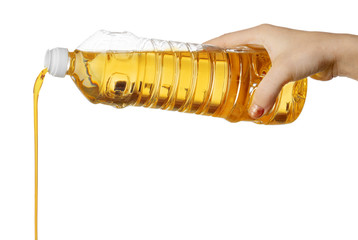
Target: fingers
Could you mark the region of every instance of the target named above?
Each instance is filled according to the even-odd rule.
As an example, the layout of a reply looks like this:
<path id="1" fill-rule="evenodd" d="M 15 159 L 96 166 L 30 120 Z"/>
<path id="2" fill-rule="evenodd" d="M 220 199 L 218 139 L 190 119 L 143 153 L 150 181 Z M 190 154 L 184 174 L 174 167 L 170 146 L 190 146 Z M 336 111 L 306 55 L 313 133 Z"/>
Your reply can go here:
<path id="1" fill-rule="evenodd" d="M 286 71 L 284 67 L 279 65 L 277 65 L 272 67 L 264 78 L 259 85 L 256 90 L 254 94 L 253 100 L 249 110 L 249 114 L 251 118 L 255 119 L 259 118 L 270 111 L 274 104 L 282 88 L 285 84 L 291 80 L 290 74 Z"/>
<path id="2" fill-rule="evenodd" d="M 216 38 L 207 41 L 203 43 L 213 45 L 224 48 L 230 48 L 245 44 L 254 44 L 263 45 L 262 35 L 264 30 L 270 27 L 269 26 L 265 24 L 266 25 L 262 25 L 247 29 L 234 32 L 225 34 Z"/>

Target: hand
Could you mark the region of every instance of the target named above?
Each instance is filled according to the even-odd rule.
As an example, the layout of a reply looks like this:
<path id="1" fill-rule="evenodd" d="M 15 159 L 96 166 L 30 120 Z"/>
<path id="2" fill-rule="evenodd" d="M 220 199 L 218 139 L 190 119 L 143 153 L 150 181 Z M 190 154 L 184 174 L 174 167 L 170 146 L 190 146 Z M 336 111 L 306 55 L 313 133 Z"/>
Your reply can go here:
<path id="1" fill-rule="evenodd" d="M 254 95 L 252 103 L 249 109 L 250 116 L 254 119 L 258 118 L 270 111 L 280 91 L 285 84 L 291 81 L 296 81 L 310 76 L 315 79 L 320 80 L 329 80 L 337 76 L 346 76 L 358 79 L 358 40 L 357 36 L 345 34 L 338 34 L 318 32 L 311 32 L 296 30 L 265 24 L 248 29 L 225 34 L 204 43 L 218 46 L 224 48 L 233 48 L 242 45 L 252 44 L 261 45 L 267 50 L 272 62 L 272 66 L 258 87 Z"/>

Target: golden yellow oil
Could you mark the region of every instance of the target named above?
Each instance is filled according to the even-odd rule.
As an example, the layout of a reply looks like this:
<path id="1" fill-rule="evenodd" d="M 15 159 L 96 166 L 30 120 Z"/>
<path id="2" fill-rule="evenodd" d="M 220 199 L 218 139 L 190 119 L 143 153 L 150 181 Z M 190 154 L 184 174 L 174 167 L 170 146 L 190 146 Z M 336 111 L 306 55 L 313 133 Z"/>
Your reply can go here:
<path id="1" fill-rule="evenodd" d="M 71 62 L 67 74 L 70 75 L 83 94 L 93 103 L 100 103 L 112 105 L 119 108 L 129 105 L 140 106 L 200 114 L 224 118 L 232 122 L 243 121 L 253 121 L 248 115 L 248 109 L 256 88 L 271 66 L 270 58 L 264 49 L 248 49 L 241 51 L 230 51 L 213 48 L 213 50 L 207 50 L 192 52 L 187 51 L 131 52 L 86 52 L 77 50 L 70 54 Z M 272 110 L 266 115 L 257 120 L 256 123 L 273 124 L 290 123 L 296 119 L 302 110 L 306 95 L 306 79 L 286 84 L 282 90 Z"/>
<path id="2" fill-rule="evenodd" d="M 34 196 L 34 224 L 35 240 L 39 239 L 38 238 L 38 99 L 40 90 L 44 80 L 44 78 L 47 72 L 47 69 L 43 69 L 40 73 L 36 79 L 33 91 L 34 114 L 34 142 L 35 164 L 35 180 L 34 185 L 35 189 Z"/>
<path id="3" fill-rule="evenodd" d="M 160 52 L 89 52 L 77 51 L 70 53 L 71 63 L 67 74 L 71 76 L 81 91 L 91 102 L 108 104 L 120 108 L 130 105 L 181 111 L 224 118 L 232 122 L 243 121 L 251 121 L 247 111 L 256 88 L 271 66 L 270 58 L 264 49 L 252 49 L 240 52 L 220 50 L 189 52 L 164 51 Z M 298 117 L 304 105 L 306 95 L 307 81 L 304 79 L 299 81 L 286 84 L 283 88 L 271 112 L 258 120 L 257 123 L 272 124 L 290 123 Z M 38 97 L 47 69 L 43 69 L 36 79 L 33 92 L 34 102 L 34 129 L 35 151 L 35 240 L 38 240 Z"/>

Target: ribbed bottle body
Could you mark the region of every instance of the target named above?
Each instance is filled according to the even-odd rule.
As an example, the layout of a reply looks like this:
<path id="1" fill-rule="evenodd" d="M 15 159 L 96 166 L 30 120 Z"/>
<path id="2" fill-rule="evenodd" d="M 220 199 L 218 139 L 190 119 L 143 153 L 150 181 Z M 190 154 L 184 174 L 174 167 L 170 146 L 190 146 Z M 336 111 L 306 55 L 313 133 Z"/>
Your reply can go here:
<path id="1" fill-rule="evenodd" d="M 271 64 L 268 54 L 264 49 L 244 47 L 228 50 L 205 45 L 190 44 L 148 39 L 144 44 L 151 44 L 153 51 L 119 51 L 89 52 L 78 50 L 71 54 L 71 64 L 69 72 L 76 84 L 82 92 L 91 102 L 107 104 L 120 108 L 128 105 L 139 106 L 207 115 L 217 117 L 221 117 L 233 122 L 242 121 L 254 121 L 248 117 L 248 109 L 255 90 L 269 69 Z M 256 121 L 257 123 L 272 124 L 279 124 L 292 122 L 297 118 L 303 107 L 306 94 L 306 79 L 286 84 L 280 94 L 271 112 L 267 115 Z"/>

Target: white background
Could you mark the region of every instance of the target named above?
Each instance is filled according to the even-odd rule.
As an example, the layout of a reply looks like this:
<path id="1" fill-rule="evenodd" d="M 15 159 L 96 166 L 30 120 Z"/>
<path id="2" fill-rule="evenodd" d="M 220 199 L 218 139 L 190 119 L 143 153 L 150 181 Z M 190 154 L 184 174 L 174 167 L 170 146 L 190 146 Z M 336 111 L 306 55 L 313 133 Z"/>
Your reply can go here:
<path id="1" fill-rule="evenodd" d="M 120 111 L 108 106 L 91 104 L 82 96 L 69 77 L 62 79 L 48 76 L 44 82 L 39 101 L 39 159 L 40 165 L 39 240 L 118 239 L 132 240 L 149 239 L 161 240 L 306 239 L 358 239 L 358 190 L 357 123 L 358 83 L 352 79 L 338 78 L 328 82 L 321 82 L 309 79 L 306 104 L 300 118 L 292 124 L 281 126 L 264 126 L 243 122 L 234 124 L 221 119 L 174 112 L 129 107 Z M 33 148 L 33 112 L 32 91 L 35 78 L 41 70 L 46 49 L 56 47 L 66 47 L 73 50 L 89 36 L 99 29 L 118 31 L 128 30 L 139 36 L 200 43 L 224 33 L 267 23 L 298 29 L 358 34 L 358 19 L 353 1 L 250 1 L 154 1 L 106 1 L 36 1 L 3 1 L 0 6 L 1 40 L 0 194 L 0 240 L 33 240 L 34 171 Z"/>

